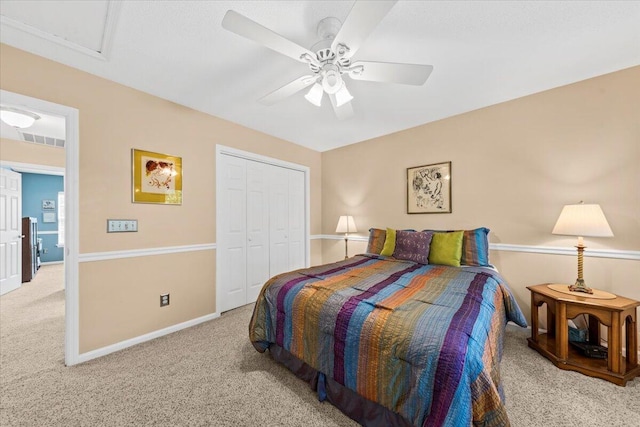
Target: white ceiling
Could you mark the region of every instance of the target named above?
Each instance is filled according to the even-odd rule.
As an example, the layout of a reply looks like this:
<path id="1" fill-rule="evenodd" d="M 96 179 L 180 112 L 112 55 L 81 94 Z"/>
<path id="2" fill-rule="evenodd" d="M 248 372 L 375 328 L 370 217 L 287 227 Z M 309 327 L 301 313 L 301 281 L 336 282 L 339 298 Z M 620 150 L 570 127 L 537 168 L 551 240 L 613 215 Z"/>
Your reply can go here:
<path id="1" fill-rule="evenodd" d="M 304 99 L 304 90 L 269 108 L 255 101 L 259 98 L 308 72 L 307 66 L 221 28 L 221 20 L 229 8 L 308 48 L 317 41 L 316 28 L 319 21 L 329 15 L 345 20 L 353 1 L 93 1 L 89 2 L 55 1 L 40 2 L 2 0 L 0 41 L 120 83 L 263 132 L 322 152 L 330 149 L 384 135 L 490 105 L 640 64 L 640 1 L 399 1 L 364 43 L 353 60 L 431 64 L 435 69 L 423 87 L 345 80 L 353 99 L 354 118 L 342 121 L 337 120 L 328 101 L 316 108 Z"/>

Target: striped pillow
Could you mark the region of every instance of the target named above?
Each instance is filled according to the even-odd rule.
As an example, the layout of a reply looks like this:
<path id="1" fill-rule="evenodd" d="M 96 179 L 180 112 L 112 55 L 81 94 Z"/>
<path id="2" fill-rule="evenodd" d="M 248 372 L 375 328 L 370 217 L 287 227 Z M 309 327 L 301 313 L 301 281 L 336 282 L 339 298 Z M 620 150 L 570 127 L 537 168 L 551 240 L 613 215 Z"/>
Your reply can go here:
<path id="1" fill-rule="evenodd" d="M 462 265 L 477 266 L 489 266 L 489 253 L 488 234 L 490 229 L 483 227 L 472 230 L 465 230 L 464 232 L 462 253 L 461 262 Z"/>
<path id="2" fill-rule="evenodd" d="M 461 265 L 474 266 L 490 266 L 489 261 L 489 253 L 488 234 L 490 230 L 485 227 L 481 227 L 471 230 L 463 230 L 463 239 L 462 254 L 460 262 Z M 422 230 L 436 232 L 439 230 Z M 449 230 L 445 232 L 451 232 L 457 230 Z"/>
<path id="3" fill-rule="evenodd" d="M 367 247 L 366 252 L 371 254 L 375 254 L 379 255 L 382 251 L 385 242 L 386 236 L 386 230 L 374 228 L 370 228 L 369 231 L 370 233 Z"/>

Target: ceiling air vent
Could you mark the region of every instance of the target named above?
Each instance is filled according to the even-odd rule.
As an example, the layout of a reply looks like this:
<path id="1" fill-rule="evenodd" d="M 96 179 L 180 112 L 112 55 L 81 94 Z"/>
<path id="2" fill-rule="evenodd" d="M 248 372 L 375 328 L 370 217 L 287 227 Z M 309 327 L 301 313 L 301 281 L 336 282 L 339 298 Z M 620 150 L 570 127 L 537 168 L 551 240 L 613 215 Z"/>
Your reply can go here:
<path id="1" fill-rule="evenodd" d="M 46 136 L 29 133 L 21 132 L 24 140 L 25 141 L 54 147 L 65 148 L 65 140 Z"/>

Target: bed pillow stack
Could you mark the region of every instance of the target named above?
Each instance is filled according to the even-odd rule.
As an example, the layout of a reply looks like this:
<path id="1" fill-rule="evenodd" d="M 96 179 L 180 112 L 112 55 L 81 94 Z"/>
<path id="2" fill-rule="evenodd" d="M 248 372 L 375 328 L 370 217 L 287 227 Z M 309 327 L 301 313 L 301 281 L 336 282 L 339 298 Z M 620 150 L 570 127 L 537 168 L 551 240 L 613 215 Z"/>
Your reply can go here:
<path id="1" fill-rule="evenodd" d="M 418 232 L 414 230 L 398 230 L 387 228 L 386 230 L 376 229 L 370 229 L 369 244 L 368 242 L 367 253 L 378 254 L 384 256 L 393 257 L 397 259 L 407 260 L 423 264 L 428 264 L 428 260 L 431 240 L 433 233 L 429 232 Z"/>
<path id="2" fill-rule="evenodd" d="M 472 230 L 456 230 L 450 231 L 424 230 L 436 233 L 456 233 L 461 232 L 463 233 L 462 242 L 462 251 L 460 259 L 460 265 L 471 266 L 490 266 L 489 261 L 489 253 L 488 234 L 490 230 L 484 227 L 480 227 Z"/>
<path id="3" fill-rule="evenodd" d="M 490 266 L 489 259 L 488 228 L 481 227 L 471 230 L 450 230 L 446 231 L 426 230 L 419 232 L 412 230 L 377 229 L 371 227 L 367 249 L 367 253 L 375 254 L 413 261 L 413 262 L 458 266 Z"/>

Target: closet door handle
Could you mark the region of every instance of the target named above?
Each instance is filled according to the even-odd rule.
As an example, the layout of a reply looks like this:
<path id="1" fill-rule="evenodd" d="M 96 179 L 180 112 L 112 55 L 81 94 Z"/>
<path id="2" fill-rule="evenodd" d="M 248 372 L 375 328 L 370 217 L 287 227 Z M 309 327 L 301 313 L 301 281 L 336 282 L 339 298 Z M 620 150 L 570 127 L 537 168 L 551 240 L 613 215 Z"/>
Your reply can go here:
<path id="1" fill-rule="evenodd" d="M 24 235 L 20 235 L 16 237 L 16 240 L 24 239 L 26 236 Z"/>

